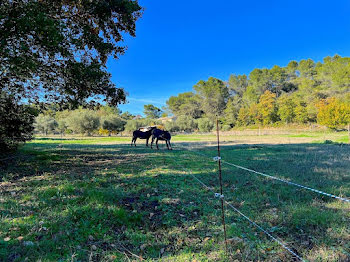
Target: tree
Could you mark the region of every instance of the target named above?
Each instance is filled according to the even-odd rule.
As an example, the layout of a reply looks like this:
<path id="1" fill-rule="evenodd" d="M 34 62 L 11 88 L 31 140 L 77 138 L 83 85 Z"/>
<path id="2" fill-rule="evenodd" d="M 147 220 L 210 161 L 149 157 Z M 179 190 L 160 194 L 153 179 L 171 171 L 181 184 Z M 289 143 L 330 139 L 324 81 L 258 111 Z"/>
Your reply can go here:
<path id="1" fill-rule="evenodd" d="M 147 118 L 155 119 L 156 118 L 160 118 L 162 114 L 162 110 L 159 108 L 151 104 L 147 104 L 149 105 L 144 105 L 144 114 L 145 114 Z"/>
<path id="2" fill-rule="evenodd" d="M 228 81 L 228 87 L 231 92 L 233 95 L 237 95 L 241 97 L 245 91 L 248 85 L 248 79 L 246 75 L 245 74 L 241 75 L 239 75 L 231 74 Z"/>
<path id="3" fill-rule="evenodd" d="M 55 113 L 55 118 L 57 122 L 58 126 L 57 127 L 58 132 L 62 135 L 66 132 L 68 131 L 68 126 L 69 128 L 68 122 L 68 118 L 69 120 L 70 114 L 74 111 L 64 110 L 63 111 L 59 111 Z"/>
<path id="4" fill-rule="evenodd" d="M 184 92 L 186 93 L 181 93 L 177 96 L 171 96 L 166 102 L 169 109 L 175 116 L 186 115 L 190 116 L 196 119 L 202 116 L 203 112 L 201 109 L 201 105 L 200 100 L 198 96 L 192 92 Z"/>
<path id="5" fill-rule="evenodd" d="M 48 133 L 53 132 L 58 126 L 58 124 L 54 118 L 49 115 L 40 114 L 35 120 L 35 129 L 39 132 L 43 134 L 48 135 Z"/>
<path id="6" fill-rule="evenodd" d="M 269 72 L 271 76 L 271 87 L 270 91 L 276 94 L 276 96 L 279 96 L 288 84 L 286 80 L 287 78 L 287 74 L 285 69 L 276 65 L 269 71 Z"/>
<path id="7" fill-rule="evenodd" d="M 237 125 L 242 126 L 246 126 L 250 124 L 249 119 L 249 109 L 246 107 L 241 107 L 238 114 L 237 119 Z"/>
<path id="8" fill-rule="evenodd" d="M 259 119 L 262 124 L 265 125 L 270 124 L 276 121 L 277 119 L 277 115 L 276 110 L 277 112 L 276 101 L 276 94 L 273 93 L 269 91 L 265 91 L 263 95 L 260 96 L 258 106 L 257 104 L 259 115 L 260 115 Z"/>
<path id="9" fill-rule="evenodd" d="M 32 124 L 34 120 L 34 116 L 36 113 L 33 109 L 28 106 L 22 105 L 16 98 L 5 93 L 0 91 L 0 154 L 5 152 L 9 150 L 15 149 L 19 144 L 31 139 L 33 132 L 34 128 Z"/>
<path id="10" fill-rule="evenodd" d="M 202 118 L 198 119 L 198 127 L 201 132 L 209 132 L 214 128 L 214 124 L 213 121 L 212 121 L 208 118 Z"/>
<path id="11" fill-rule="evenodd" d="M 0 87 L 7 92 L 36 101 L 51 99 L 70 103 L 74 106 L 85 103 L 88 97 L 96 95 L 103 95 L 106 102 L 115 105 L 126 99 L 123 89 L 116 88 L 110 79 L 110 75 L 105 69 L 106 61 L 109 56 L 116 58 L 125 52 L 125 47 L 119 45 L 126 33 L 135 36 L 135 22 L 141 15 L 142 10 L 136 1 L 128 0 L 102 0 L 98 1 L 82 0 L 52 1 L 48 0 L 34 1 L 19 0 L 19 1 L 6 0 L 0 2 L 0 15 L 1 19 L 0 28 L 1 33 L 0 38 Z M 41 96 L 43 90 L 45 90 L 45 96 Z"/>
<path id="12" fill-rule="evenodd" d="M 293 81 L 296 77 L 297 79 L 297 74 L 298 62 L 294 61 L 290 61 L 287 66 L 286 68 L 287 78 L 288 81 Z"/>
<path id="13" fill-rule="evenodd" d="M 278 98 L 278 114 L 281 120 L 282 121 L 286 123 L 291 123 L 294 121 L 295 117 L 295 111 L 296 105 L 292 97 L 286 94 Z"/>
<path id="14" fill-rule="evenodd" d="M 59 119 L 57 122 L 57 129 L 61 135 L 61 136 L 67 131 L 68 127 L 67 120 L 65 119 Z"/>
<path id="15" fill-rule="evenodd" d="M 127 120 L 125 127 L 125 131 L 130 132 L 132 132 L 136 130 L 141 127 L 147 126 L 149 124 L 148 120 L 147 122 L 143 119 L 133 119 L 131 120 Z"/>
<path id="16" fill-rule="evenodd" d="M 302 104 L 298 104 L 295 108 L 294 110 L 295 116 L 294 121 L 297 123 L 302 124 L 307 123 L 309 119 L 308 116 L 307 108 L 303 105 Z"/>
<path id="17" fill-rule="evenodd" d="M 350 123 L 350 105 L 340 101 L 340 100 L 333 97 L 330 98 L 321 100 L 317 106 L 318 107 L 317 122 L 322 125 L 324 125 L 332 129 L 344 128 L 344 127 Z"/>
<path id="18" fill-rule="evenodd" d="M 194 131 L 197 127 L 197 124 L 192 117 L 188 116 L 179 116 L 176 121 L 176 125 L 180 128 L 178 129 L 182 131 L 190 132 Z"/>
<path id="19" fill-rule="evenodd" d="M 95 104 L 102 99 L 113 106 L 125 101 L 125 93 L 122 88 L 118 88 L 112 83 L 110 74 L 106 69 L 106 64 L 108 57 L 117 58 L 125 52 L 125 46 L 119 45 L 125 35 L 135 36 L 135 22 L 141 16 L 142 10 L 137 1 L 129 0 L 101 0 L 97 1 L 85 0 L 77 1 L 73 0 L 59 1 L 43 0 L 38 1 L 16 0 L 18 1 L 6 0 L 0 2 L 0 90 L 17 102 L 21 101 L 38 102 L 57 101 L 62 108 L 76 108 L 80 105 Z M 0 134 L 0 137 L 11 138 L 12 134 Z M 26 124 L 33 126 L 27 120 L 35 118 L 27 117 Z M 20 121 L 12 123 L 19 123 L 18 129 L 22 128 Z M 24 136 L 22 140 L 26 141 L 29 136 Z"/>
<path id="20" fill-rule="evenodd" d="M 299 62 L 298 69 L 299 72 L 301 77 L 303 77 L 307 78 L 312 79 L 316 72 L 315 69 L 315 63 L 312 59 L 308 59 L 306 60 L 302 60 Z"/>
<path id="21" fill-rule="evenodd" d="M 168 131 L 172 132 L 176 132 L 180 131 L 180 129 L 178 125 L 177 125 L 175 121 L 166 121 L 164 124 L 165 129 Z"/>
<path id="22" fill-rule="evenodd" d="M 87 134 L 89 137 L 92 133 L 92 132 L 97 130 L 100 124 L 100 119 L 98 115 L 94 111 L 87 109 L 77 109 L 79 110 L 74 110 L 70 115 L 67 121 L 69 129 L 76 133 Z"/>
<path id="23" fill-rule="evenodd" d="M 240 108 L 241 108 L 242 104 L 242 99 L 237 95 L 233 97 L 229 99 L 229 100 L 224 111 L 224 115 L 225 123 L 231 126 L 237 125 L 236 124 L 237 120 Z"/>
<path id="24" fill-rule="evenodd" d="M 228 89 L 224 83 L 224 82 L 214 77 L 210 77 L 207 81 L 200 80 L 194 87 L 195 90 L 200 98 L 201 102 L 201 108 L 205 113 L 207 117 L 214 118 L 217 116 L 220 116 L 225 108 L 227 101 L 229 97 L 229 93 Z"/>
<path id="25" fill-rule="evenodd" d="M 272 91 L 272 81 L 270 72 L 268 69 L 264 68 L 265 69 L 254 69 L 249 75 L 249 79 L 248 83 L 250 87 L 254 90 L 254 94 L 255 93 L 259 96 L 268 90 Z"/>
<path id="26" fill-rule="evenodd" d="M 115 116 L 120 116 L 121 112 L 121 110 L 119 108 L 106 105 L 105 105 L 98 107 L 97 113 L 100 117 Z"/>
<path id="27" fill-rule="evenodd" d="M 123 120 L 119 117 L 115 116 L 108 116 L 101 121 L 102 123 L 102 128 L 109 131 L 109 136 L 110 136 L 112 132 L 118 133 L 124 130 L 124 127 L 126 123 L 127 122 Z"/>
<path id="28" fill-rule="evenodd" d="M 129 120 L 133 119 L 134 118 L 134 114 L 133 116 L 130 112 L 127 111 L 125 112 L 120 115 L 122 119 Z"/>

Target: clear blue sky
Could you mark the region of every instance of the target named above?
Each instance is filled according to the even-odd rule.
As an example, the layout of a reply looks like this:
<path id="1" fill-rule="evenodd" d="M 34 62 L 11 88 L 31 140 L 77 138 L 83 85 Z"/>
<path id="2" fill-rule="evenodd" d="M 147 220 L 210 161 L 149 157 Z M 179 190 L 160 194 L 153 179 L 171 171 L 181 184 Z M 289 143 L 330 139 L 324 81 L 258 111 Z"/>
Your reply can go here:
<path id="1" fill-rule="evenodd" d="M 124 87 L 128 94 L 128 104 L 119 106 L 124 111 L 128 111 L 135 114 L 142 113 L 144 104 L 151 103 L 159 107 L 165 105 L 165 101 L 172 95 L 191 90 L 198 81 L 213 76 L 226 81 L 231 73 L 247 74 L 255 68 L 271 67 L 276 64 L 284 67 L 290 60 L 298 60 L 310 58 L 320 62 L 324 56 L 337 54 L 344 56 L 350 56 L 350 0 L 327 1 L 321 0 L 287 0 L 265 1 L 249 0 L 245 1 L 225 0 L 210 1 L 180 0 L 176 1 L 158 0 L 141 0 L 140 3 L 145 9 L 143 16 L 137 23 L 136 38 L 126 37 L 125 43 L 128 47 L 126 53 L 117 60 L 109 60 L 108 69 L 113 75 L 112 79 L 119 86 Z"/>

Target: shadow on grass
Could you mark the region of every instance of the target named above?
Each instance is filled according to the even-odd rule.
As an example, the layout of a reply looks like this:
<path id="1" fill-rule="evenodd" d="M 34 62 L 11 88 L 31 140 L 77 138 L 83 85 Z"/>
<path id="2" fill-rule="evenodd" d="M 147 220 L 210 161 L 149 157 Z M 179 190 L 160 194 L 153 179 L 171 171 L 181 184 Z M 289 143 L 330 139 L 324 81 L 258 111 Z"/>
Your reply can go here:
<path id="1" fill-rule="evenodd" d="M 71 259 L 73 255 L 79 260 L 86 260 L 90 255 L 97 261 L 114 257 L 121 260 L 133 254 L 151 259 L 162 257 L 177 260 L 195 257 L 200 260 L 206 258 L 224 261 L 220 217 L 220 204 L 214 197 L 181 168 L 190 170 L 207 185 L 218 191 L 216 163 L 211 161 L 211 157 L 217 155 L 213 147 L 203 147 L 201 143 L 178 143 L 208 155 L 208 160 L 190 151 L 180 150 L 168 151 L 163 148 L 159 151 L 148 149 L 143 145 L 132 147 L 128 145 L 90 145 L 68 144 L 60 146 L 50 144 L 32 143 L 27 150 L 40 152 L 25 161 L 17 162 L 1 170 L 2 176 L 1 228 L 0 239 L 10 237 L 9 241 L 0 241 L 0 259 L 5 260 L 22 260 L 27 256 L 30 260 L 43 259 Z M 240 170 L 223 165 L 224 193 L 227 200 L 276 236 L 280 237 L 294 247 L 299 254 L 310 259 L 317 259 L 315 253 L 325 257 L 325 261 L 345 261 L 349 253 L 349 206 L 311 192 L 292 187 Z M 227 161 L 336 194 L 350 195 L 350 148 L 346 146 L 314 144 L 260 145 L 222 146 L 222 157 Z M 274 261 L 292 261 L 289 256 L 231 209 L 226 210 L 230 248 L 234 259 L 242 259 Z M 31 241 L 34 246 L 25 246 L 23 241 Z"/>

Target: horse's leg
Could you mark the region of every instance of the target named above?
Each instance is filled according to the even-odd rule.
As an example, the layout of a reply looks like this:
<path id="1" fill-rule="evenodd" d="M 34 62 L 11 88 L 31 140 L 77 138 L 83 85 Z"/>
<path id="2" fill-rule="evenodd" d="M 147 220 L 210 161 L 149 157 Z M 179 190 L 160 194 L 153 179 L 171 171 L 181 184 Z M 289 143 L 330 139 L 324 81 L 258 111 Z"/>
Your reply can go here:
<path id="1" fill-rule="evenodd" d="M 149 136 L 146 140 L 146 147 L 148 147 L 149 139 L 150 138 Z"/>
<path id="2" fill-rule="evenodd" d="M 169 140 L 165 140 L 166 144 L 168 150 L 171 150 L 169 148 L 168 141 Z"/>
<path id="3" fill-rule="evenodd" d="M 135 137 L 134 142 L 135 147 L 136 147 L 136 143 L 137 137 Z"/>
<path id="4" fill-rule="evenodd" d="M 159 151 L 158 143 L 158 140 L 160 139 L 156 138 L 156 146 Z"/>
<path id="5" fill-rule="evenodd" d="M 153 149 L 153 148 L 152 145 L 153 147 L 154 138 L 152 135 L 151 145 L 151 149 Z"/>
<path id="6" fill-rule="evenodd" d="M 168 145 L 169 143 L 170 150 L 172 150 L 172 146 L 171 145 L 170 140 L 168 140 Z"/>

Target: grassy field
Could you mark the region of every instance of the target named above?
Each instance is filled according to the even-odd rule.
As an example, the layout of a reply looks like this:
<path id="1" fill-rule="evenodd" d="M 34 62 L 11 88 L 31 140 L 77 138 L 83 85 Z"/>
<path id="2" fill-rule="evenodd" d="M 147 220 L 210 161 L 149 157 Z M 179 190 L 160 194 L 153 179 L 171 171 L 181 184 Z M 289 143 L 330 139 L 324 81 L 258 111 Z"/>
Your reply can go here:
<path id="1" fill-rule="evenodd" d="M 215 154 L 215 135 L 175 135 L 173 139 L 173 151 L 166 150 L 163 143 L 159 151 L 146 148 L 143 141 L 138 141 L 137 148 L 129 146 L 130 138 L 122 137 L 88 138 L 37 138 L 21 148 L 13 158 L 0 162 L 0 261 L 180 261 L 293 261 L 292 257 L 276 243 L 272 241 L 233 210 L 226 206 L 226 217 L 228 238 L 229 256 L 225 255 L 221 218 L 220 201 L 192 177 L 189 171 L 218 193 L 217 163 L 211 160 Z M 350 261 L 350 205 L 342 202 L 253 174 L 227 165 L 223 165 L 224 194 L 227 201 L 255 221 L 273 235 L 280 238 L 299 255 L 310 261 Z M 346 133 L 310 132 L 288 134 L 244 135 L 222 135 L 222 158 L 227 161 L 338 195 L 350 197 L 350 147 Z"/>

